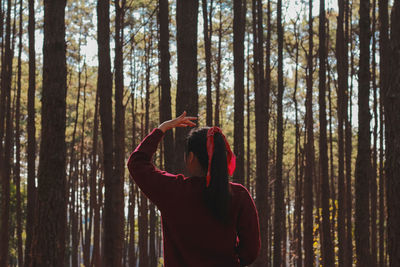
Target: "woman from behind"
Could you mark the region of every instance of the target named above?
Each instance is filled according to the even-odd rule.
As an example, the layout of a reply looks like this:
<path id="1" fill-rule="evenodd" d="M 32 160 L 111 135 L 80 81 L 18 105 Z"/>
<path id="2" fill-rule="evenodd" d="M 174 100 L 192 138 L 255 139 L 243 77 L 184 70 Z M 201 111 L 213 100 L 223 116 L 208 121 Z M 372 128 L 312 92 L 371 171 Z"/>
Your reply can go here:
<path id="1" fill-rule="evenodd" d="M 221 130 L 217 127 L 194 129 L 189 133 L 185 146 L 185 164 L 189 176 L 171 174 L 157 169 L 152 162 L 152 158 L 165 131 L 178 127 L 194 126 L 195 117 L 186 117 L 185 111 L 180 117 L 163 123 L 149 134 L 133 152 L 128 162 L 128 167 L 132 177 L 145 195 L 159 208 L 162 218 L 164 249 L 164 262 L 166 267 L 200 266 L 219 267 L 223 266 L 232 267 L 249 265 L 255 260 L 259 252 L 260 244 L 258 217 L 254 203 L 247 189 L 241 185 L 229 182 L 229 175 L 233 174 L 235 163 L 235 158 Z"/>

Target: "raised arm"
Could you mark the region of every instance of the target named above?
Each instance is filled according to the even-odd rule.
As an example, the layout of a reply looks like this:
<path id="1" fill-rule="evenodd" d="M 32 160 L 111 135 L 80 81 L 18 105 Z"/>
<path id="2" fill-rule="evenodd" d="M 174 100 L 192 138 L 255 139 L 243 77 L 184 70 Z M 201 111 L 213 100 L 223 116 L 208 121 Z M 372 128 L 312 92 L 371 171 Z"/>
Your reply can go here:
<path id="1" fill-rule="evenodd" d="M 155 128 L 151 133 L 146 136 L 130 156 L 127 164 L 130 173 L 135 182 L 146 196 L 156 205 L 161 209 L 174 200 L 175 193 L 183 179 L 183 175 L 174 175 L 157 169 L 152 162 L 152 158 L 157 149 L 157 147 L 163 136 L 166 130 L 176 127 L 183 127 L 196 125 L 190 120 L 194 117 L 187 117 L 185 112 L 180 116 L 173 120 L 167 121 L 161 124 L 159 128 Z"/>

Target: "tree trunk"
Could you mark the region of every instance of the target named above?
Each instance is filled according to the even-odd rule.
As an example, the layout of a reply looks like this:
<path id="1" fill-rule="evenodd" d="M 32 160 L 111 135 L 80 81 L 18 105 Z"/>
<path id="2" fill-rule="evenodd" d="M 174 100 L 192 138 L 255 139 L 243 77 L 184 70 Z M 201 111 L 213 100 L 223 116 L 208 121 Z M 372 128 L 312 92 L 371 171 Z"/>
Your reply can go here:
<path id="1" fill-rule="evenodd" d="M 357 152 L 358 152 L 356 164 L 355 177 L 356 206 L 355 213 L 355 236 L 356 244 L 357 266 L 368 266 L 371 264 L 370 243 L 370 235 L 369 188 L 369 183 L 371 171 L 370 152 L 370 115 L 369 111 L 370 69 L 369 63 L 370 55 L 369 45 L 370 41 L 370 17 L 369 19 L 370 5 L 369 0 L 361 0 L 359 13 L 360 17 L 359 23 L 360 31 L 360 57 L 358 81 L 359 81 L 358 104 L 358 139 Z"/>
<path id="2" fill-rule="evenodd" d="M 120 177 L 116 177 L 114 173 L 114 148 L 113 144 L 112 101 L 112 80 L 110 56 L 110 32 L 109 23 L 110 25 L 109 12 L 110 6 L 108 1 L 102 0 L 98 0 L 97 8 L 98 28 L 98 58 L 99 62 L 98 73 L 98 85 L 100 104 L 99 108 L 101 123 L 103 146 L 103 158 L 104 180 L 105 189 L 103 221 L 104 233 L 102 260 L 105 266 L 121 266 L 122 253 L 121 230 L 120 218 L 121 214 L 120 207 L 121 207 L 119 191 L 120 185 Z"/>
<path id="3" fill-rule="evenodd" d="M 21 180 L 20 173 L 21 152 L 20 137 L 20 122 L 21 88 L 21 79 L 22 73 L 21 69 L 22 43 L 22 37 L 23 29 L 22 25 L 23 21 L 23 2 L 24 1 L 20 0 L 19 7 L 19 36 L 18 59 L 18 66 L 17 89 L 17 98 L 15 120 L 15 149 L 16 157 L 14 173 L 16 186 L 16 202 L 17 236 L 17 244 L 18 266 L 24 266 L 23 260 L 22 237 L 22 216 L 20 180 Z"/>
<path id="4" fill-rule="evenodd" d="M 5 109 L 5 129 L 4 150 L 2 142 L 0 145 L 0 165 L 1 169 L 0 174 L 2 188 L 1 193 L 1 218 L 0 225 L 1 223 L 0 232 L 0 266 L 8 266 L 9 262 L 9 253 L 10 209 L 10 190 L 12 145 L 13 147 L 12 136 L 11 105 L 11 91 L 12 69 L 12 65 L 13 55 L 11 45 L 11 0 L 7 0 L 6 28 L 5 45 L 5 51 L 3 55 L 1 75 L 1 85 L 3 89 L 2 94 L 5 100 L 4 105 Z M 2 135 L 1 135 L 0 142 L 2 141 Z"/>
<path id="5" fill-rule="evenodd" d="M 113 251 L 116 263 L 112 266 L 120 266 L 123 255 L 124 239 L 124 223 L 125 219 L 124 212 L 124 193 L 125 153 L 125 108 L 123 103 L 124 89 L 124 74 L 123 54 L 124 32 L 124 26 L 125 6 L 126 0 L 115 0 L 115 7 L 116 16 L 115 21 L 115 56 L 114 60 L 115 76 L 115 113 L 114 148 L 114 175 L 112 185 L 112 189 L 113 199 L 111 203 L 112 207 L 112 221 L 114 245 Z"/>
<path id="6" fill-rule="evenodd" d="M 66 207 L 66 182 L 65 178 L 66 152 L 65 136 L 66 118 L 66 77 L 67 73 L 66 66 L 65 21 L 65 0 L 46 1 L 44 3 L 44 32 L 42 112 L 40 156 L 38 171 L 37 212 L 38 220 L 35 226 L 34 237 L 35 250 L 33 266 L 60 266 L 64 265 L 65 249 Z"/>
<path id="7" fill-rule="evenodd" d="M 377 94 L 376 71 L 376 56 L 375 58 L 376 50 L 376 39 L 375 35 L 376 29 L 376 0 L 373 0 L 372 11 L 372 72 L 372 76 L 373 102 L 373 114 L 374 118 L 373 137 L 372 165 L 372 169 L 370 183 L 370 193 L 371 227 L 371 260 L 370 266 L 375 267 L 377 264 L 377 205 L 377 137 L 378 121 L 377 106 Z"/>
<path id="8" fill-rule="evenodd" d="M 389 61 L 390 49 L 388 31 L 389 25 L 388 4 L 388 0 L 381 0 L 378 2 L 379 8 L 379 56 L 380 60 L 379 64 L 380 68 L 379 70 L 380 92 L 380 160 L 379 189 L 379 261 L 379 266 L 381 267 L 385 266 L 385 207 L 385 186 L 386 173 L 384 173 L 384 167 L 383 163 L 384 159 L 383 156 L 384 135 L 383 130 L 384 131 L 383 125 L 386 121 L 384 122 L 384 113 L 387 109 L 384 105 L 387 91 L 389 86 L 389 71 L 390 63 Z M 386 119 L 386 113 L 385 115 L 385 121 Z"/>
<path id="9" fill-rule="evenodd" d="M 267 114 L 268 112 L 266 104 L 267 99 L 264 80 L 263 51 L 263 43 L 262 32 L 263 34 L 262 21 L 258 22 L 263 15 L 258 13 L 261 7 L 261 0 L 252 0 L 253 31 L 254 71 L 255 110 L 256 130 L 256 204 L 259 215 L 260 221 L 261 252 L 253 266 L 268 266 L 268 259 L 267 254 L 268 242 L 267 244 L 268 232 L 267 195 L 268 175 L 268 155 L 267 146 L 268 140 L 267 129 Z"/>
<path id="10" fill-rule="evenodd" d="M 98 118 L 99 102 L 99 98 L 98 87 L 96 91 L 95 110 L 93 126 L 93 139 L 91 159 L 90 176 L 90 199 L 91 215 L 92 213 L 94 218 L 93 227 L 93 245 L 92 256 L 90 266 L 92 267 L 94 266 L 99 267 L 100 263 L 100 257 L 99 222 L 99 211 L 97 198 L 98 192 L 96 188 L 100 186 L 97 183 L 97 176 L 98 164 L 97 159 L 98 133 L 99 123 Z"/>
<path id="11" fill-rule="evenodd" d="M 389 267 L 400 266 L 400 230 L 398 226 L 400 223 L 400 197 L 399 193 L 400 187 L 400 181 L 398 176 L 400 172 L 400 113 L 398 112 L 400 103 L 400 42 L 400 24 L 398 18 L 400 15 L 400 1 L 395 1 L 391 12 L 390 45 L 390 51 L 392 56 L 390 63 L 390 83 L 385 96 L 386 140 L 386 146 L 387 150 L 386 159 L 387 191 L 388 225 L 388 243 Z"/>
<path id="12" fill-rule="evenodd" d="M 220 103 L 221 87 L 222 57 L 222 4 L 222 0 L 220 0 L 219 3 L 219 22 L 218 33 L 217 62 L 216 61 L 217 66 L 217 70 L 215 82 L 216 92 L 216 96 L 215 113 L 214 118 L 215 122 L 215 126 L 220 126 Z"/>
<path id="13" fill-rule="evenodd" d="M 36 207 L 35 200 L 36 202 L 35 191 L 36 191 L 35 184 L 35 160 L 36 156 L 35 125 L 35 94 L 36 82 L 35 45 L 35 13 L 34 0 L 29 0 L 29 22 L 28 26 L 29 46 L 29 83 L 27 100 L 28 98 L 28 106 L 27 133 L 28 137 L 27 154 L 27 205 L 26 226 L 25 255 L 25 267 L 31 266 L 32 260 L 31 252 L 32 246 L 34 217 Z"/>
<path id="14" fill-rule="evenodd" d="M 244 43 L 244 39 L 246 15 L 246 0 L 234 0 L 233 4 L 234 8 L 233 30 L 234 32 L 233 40 L 234 64 L 234 121 L 234 153 L 236 156 L 236 167 L 233 180 L 244 185 L 244 112 Z"/>
<path id="15" fill-rule="evenodd" d="M 326 55 L 326 38 L 325 25 L 326 21 L 325 12 L 325 0 L 320 0 L 319 31 L 319 111 L 320 133 L 319 141 L 320 161 L 320 170 L 319 174 L 321 182 L 320 186 L 322 209 L 322 260 L 324 266 L 334 266 L 334 251 L 332 241 L 330 219 L 329 202 L 330 198 L 329 185 L 328 154 L 327 147 L 327 139 L 326 100 Z"/>
<path id="16" fill-rule="evenodd" d="M 304 263 L 305 267 L 309 267 L 314 265 L 313 240 L 313 191 L 312 187 L 314 179 L 314 155 L 313 112 L 312 108 L 313 72 L 313 33 L 312 0 L 309 3 L 309 45 L 307 71 L 308 69 L 307 81 L 306 104 L 306 131 L 307 141 L 305 149 L 306 161 L 304 183 L 304 241 L 305 261 Z"/>
<path id="17" fill-rule="evenodd" d="M 197 79 L 198 75 L 197 68 L 197 35 L 198 13 L 198 0 L 177 0 L 176 9 L 177 37 L 178 76 L 177 84 L 176 107 L 176 116 L 181 115 L 185 110 L 189 116 L 197 116 L 198 112 L 198 100 Z M 183 145 L 187 134 L 190 129 L 186 128 L 181 128 L 175 130 L 175 164 L 176 170 L 184 170 L 184 147 Z"/>
<path id="18" fill-rule="evenodd" d="M 344 23 L 345 0 L 339 0 L 339 14 L 337 22 L 336 50 L 338 74 L 338 83 L 337 104 L 338 130 L 338 216 L 337 220 L 338 228 L 338 242 L 339 250 L 338 248 L 339 267 L 344 266 L 348 267 L 352 265 L 347 260 L 346 256 L 348 253 L 346 243 L 346 228 L 345 221 L 346 217 L 345 200 L 344 167 L 344 120 L 345 114 L 344 109 L 347 104 L 344 99 L 347 86 L 347 74 L 346 65 L 347 55 L 345 51 Z"/>
<path id="19" fill-rule="evenodd" d="M 169 5 L 167 0 L 159 0 L 159 11 L 158 15 L 159 23 L 159 36 L 160 40 L 158 45 L 160 62 L 159 64 L 160 70 L 161 100 L 160 111 L 160 116 L 161 122 L 172 119 L 171 106 L 171 94 L 170 90 L 171 86 L 170 75 L 170 69 L 169 65 L 170 63 L 169 40 Z M 166 171 L 170 172 L 174 172 L 174 148 L 173 131 L 167 131 L 163 139 L 164 151 L 164 167 Z"/>
<path id="20" fill-rule="evenodd" d="M 285 218 L 284 195 L 282 171 L 283 165 L 283 146 L 284 142 L 283 131 L 283 98 L 284 88 L 283 65 L 283 37 L 282 12 L 282 1 L 278 0 L 277 5 L 277 20 L 278 42 L 278 83 L 277 106 L 277 123 L 276 158 L 276 175 L 274 185 L 275 192 L 274 207 L 274 244 L 273 267 L 280 267 L 285 260 L 282 255 L 282 243 L 285 236 L 285 228 L 284 226 Z"/>
<path id="21" fill-rule="evenodd" d="M 211 62 L 212 59 L 211 54 L 211 19 L 209 25 L 207 5 L 207 0 L 202 0 L 203 25 L 204 43 L 205 49 L 206 71 L 206 85 L 207 89 L 206 98 L 206 124 L 211 127 L 212 123 L 212 110 L 213 112 L 212 103 L 212 85 Z M 210 9 L 210 16 L 211 18 L 212 7 Z M 211 1 L 212 6 L 212 0 Z"/>

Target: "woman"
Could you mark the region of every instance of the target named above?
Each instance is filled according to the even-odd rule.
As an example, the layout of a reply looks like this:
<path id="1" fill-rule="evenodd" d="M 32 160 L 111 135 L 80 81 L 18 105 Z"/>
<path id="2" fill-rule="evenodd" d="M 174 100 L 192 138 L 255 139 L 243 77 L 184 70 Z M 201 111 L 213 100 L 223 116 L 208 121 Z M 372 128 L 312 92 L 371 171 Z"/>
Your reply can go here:
<path id="1" fill-rule="evenodd" d="M 157 146 L 166 131 L 176 127 L 196 126 L 193 121 L 197 117 L 186 117 L 186 111 L 180 117 L 164 122 L 147 136 L 129 157 L 128 168 L 133 179 L 142 191 L 160 210 L 162 217 L 163 238 L 164 246 L 164 262 L 166 267 L 228 267 L 245 266 L 251 264 L 257 257 L 260 246 L 258 215 L 253 201 L 247 189 L 239 184 L 228 182 L 228 174 L 232 175 L 235 167 L 235 158 L 224 136 L 218 127 L 194 129 L 189 133 L 186 144 L 185 163 L 189 176 L 171 174 L 157 169 L 152 162 L 152 156 L 156 152 Z"/>

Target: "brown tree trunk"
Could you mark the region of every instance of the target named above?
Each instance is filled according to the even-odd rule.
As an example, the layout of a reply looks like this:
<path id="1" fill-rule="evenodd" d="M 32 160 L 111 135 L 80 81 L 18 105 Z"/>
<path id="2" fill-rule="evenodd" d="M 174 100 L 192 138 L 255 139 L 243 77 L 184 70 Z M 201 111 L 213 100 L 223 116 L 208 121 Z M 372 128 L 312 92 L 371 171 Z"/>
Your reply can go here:
<path id="1" fill-rule="evenodd" d="M 345 266 L 353 266 L 353 208 L 352 175 L 353 172 L 352 167 L 352 140 L 353 136 L 352 129 L 352 101 L 354 66 L 354 53 L 351 53 L 350 62 L 350 90 L 347 85 L 347 81 L 349 74 L 349 67 L 347 61 L 344 62 L 345 68 L 346 85 L 347 89 L 344 95 L 344 110 L 345 132 L 345 142 L 346 186 L 345 191 L 346 225 Z M 347 1 L 346 6 L 347 13 L 346 18 L 346 39 L 344 49 L 345 59 L 348 59 L 348 44 L 350 40 L 350 51 L 353 51 L 353 26 L 348 24 L 351 20 L 352 14 L 352 7 Z"/>
<path id="2" fill-rule="evenodd" d="M 120 219 L 121 213 L 120 209 L 121 205 L 119 192 L 120 184 L 120 177 L 116 177 L 114 173 L 114 148 L 113 144 L 112 101 L 112 81 L 110 55 L 110 32 L 109 23 L 110 25 L 109 12 L 110 6 L 108 1 L 103 0 L 99 0 L 97 4 L 98 32 L 98 57 L 99 61 L 98 74 L 98 85 L 100 104 L 99 108 L 101 123 L 103 146 L 103 158 L 104 180 L 105 189 L 103 221 L 104 233 L 102 260 L 105 266 L 121 266 L 122 253 L 121 226 Z"/>
<path id="3" fill-rule="evenodd" d="M 234 13 L 233 24 L 234 38 L 233 42 L 234 64 L 234 121 L 234 153 L 236 156 L 236 167 L 233 180 L 244 185 L 244 133 L 244 60 L 244 39 L 246 15 L 246 0 L 234 0 L 233 5 Z"/>
<path id="4" fill-rule="evenodd" d="M 267 148 L 268 138 L 267 111 L 266 101 L 267 99 L 264 80 L 263 51 L 263 40 L 262 35 L 263 31 L 262 24 L 262 12 L 260 15 L 261 7 L 261 0 L 252 0 L 253 32 L 254 70 L 255 111 L 256 129 L 256 204 L 259 215 L 260 221 L 261 252 L 253 266 L 268 266 L 268 259 L 267 254 L 268 242 L 267 244 L 268 232 L 267 195 L 268 175 L 268 153 Z"/>
<path id="5" fill-rule="evenodd" d="M 206 85 L 207 89 L 206 98 L 206 124 L 211 127 L 212 123 L 212 110 L 213 112 L 212 103 L 212 85 L 211 62 L 212 59 L 211 54 L 211 19 L 209 24 L 207 5 L 207 0 L 202 0 L 203 25 L 204 43 L 205 50 L 206 70 Z M 212 0 L 211 0 L 210 5 L 211 3 L 210 12 L 210 17 L 212 17 L 211 12 L 212 14 Z"/>
<path id="6" fill-rule="evenodd" d="M 125 156 L 125 108 L 123 103 L 124 87 L 124 67 L 123 60 L 124 26 L 125 6 L 126 0 L 117 0 L 114 2 L 116 15 L 115 22 L 115 56 L 114 60 L 115 76 L 115 115 L 114 146 L 114 175 L 112 185 L 112 213 L 113 219 L 112 223 L 114 238 L 114 250 L 115 264 L 112 266 L 120 266 L 123 255 L 124 239 L 124 223 L 125 219 L 124 212 L 124 190 Z"/>
<path id="7" fill-rule="evenodd" d="M 22 43 L 22 35 L 23 29 L 22 25 L 23 21 L 23 1 L 21 0 L 19 4 L 19 36 L 18 59 L 17 94 L 17 98 L 15 118 L 15 150 L 16 157 L 14 173 L 16 188 L 16 198 L 17 204 L 16 208 L 17 230 L 17 244 L 18 266 L 24 266 L 23 260 L 22 237 L 22 216 L 20 180 L 21 179 L 20 174 L 21 151 L 20 138 L 20 122 L 21 88 L 21 79 L 22 73 L 21 69 Z"/>
<path id="8" fill-rule="evenodd" d="M 246 134 L 246 166 L 246 188 L 250 191 L 251 191 L 250 184 L 251 171 L 250 146 L 251 131 L 250 112 L 251 114 L 250 107 L 250 38 L 248 33 L 247 44 L 247 56 L 246 54 L 247 59 L 246 80 L 246 88 L 247 86 L 246 95 L 246 106 L 247 118 L 246 125 L 247 123 L 246 129 L 247 127 Z"/>
<path id="9" fill-rule="evenodd" d="M 293 101 L 295 108 L 295 193 L 294 228 L 294 247 L 293 251 L 294 255 L 294 262 L 297 267 L 302 267 L 302 248 L 301 243 L 302 239 L 301 232 L 301 214 L 302 198 L 301 177 L 299 173 L 299 163 L 302 164 L 300 155 L 299 151 L 300 141 L 300 130 L 298 116 L 298 103 L 297 99 L 298 79 L 299 55 L 299 38 L 297 24 L 297 19 L 294 25 L 295 47 L 296 51 L 295 58 L 295 77 L 293 97 Z"/>
<path id="10" fill-rule="evenodd" d="M 400 3 L 398 0 L 394 2 L 391 14 L 390 43 L 390 48 L 391 56 L 389 78 L 390 76 L 390 83 L 385 95 L 385 100 L 386 144 L 387 151 L 386 156 L 387 196 L 388 220 L 388 243 L 389 267 L 400 266 L 400 230 L 399 226 L 400 222 L 400 194 L 399 196 L 400 184 L 399 176 L 400 170 L 400 114 L 399 112 L 400 100 L 400 24 L 398 19 L 400 15 Z"/>
<path id="11" fill-rule="evenodd" d="M 370 267 L 375 267 L 377 264 L 377 205 L 377 137 L 378 121 L 377 108 L 377 94 L 376 71 L 376 39 L 375 35 L 376 29 L 376 0 L 372 0 L 372 48 L 372 76 L 373 102 L 373 114 L 374 118 L 373 137 L 372 164 L 372 170 L 370 180 L 370 200 L 371 222 L 371 263 Z"/>
<path id="12" fill-rule="evenodd" d="M 218 37 L 217 58 L 217 63 L 216 61 L 217 66 L 215 84 L 216 98 L 215 109 L 215 113 L 214 117 L 215 123 L 216 126 L 220 126 L 220 102 L 221 88 L 222 56 L 222 26 L 223 28 L 222 21 L 222 0 L 219 0 L 219 18 Z"/>
<path id="13" fill-rule="evenodd" d="M 160 118 L 162 122 L 168 120 L 172 119 L 171 106 L 171 94 L 170 90 L 171 86 L 170 75 L 170 69 L 169 65 L 170 63 L 169 40 L 169 5 L 167 0 L 159 0 L 159 11 L 158 15 L 159 25 L 159 36 L 160 40 L 158 44 L 160 63 L 159 62 L 160 72 L 161 98 L 160 113 Z M 170 172 L 174 172 L 174 148 L 173 131 L 167 131 L 163 139 L 164 151 L 164 167 L 166 171 Z"/>
<path id="14" fill-rule="evenodd" d="M 346 217 L 345 200 L 344 166 L 344 129 L 345 105 L 347 105 L 344 99 L 347 86 L 347 74 L 346 65 L 347 55 L 345 51 L 345 45 L 346 47 L 344 32 L 344 24 L 345 0 L 339 0 L 339 14 L 337 22 L 336 50 L 338 74 L 337 112 L 338 122 L 338 196 L 338 216 L 337 220 L 338 234 L 338 242 L 339 250 L 338 248 L 339 267 L 344 266 L 348 267 L 352 265 L 347 260 L 346 254 L 348 254 L 346 243 L 346 228 L 345 221 Z"/>
<path id="15" fill-rule="evenodd" d="M 306 161 L 304 183 L 304 243 L 305 259 L 304 266 L 309 267 L 314 266 L 313 239 L 313 189 L 312 187 L 314 179 L 314 149 L 313 116 L 312 103 L 313 77 L 313 33 L 312 0 L 309 3 L 309 45 L 307 71 L 308 71 L 307 80 L 306 105 L 306 131 L 307 141 L 305 149 Z"/>
<path id="16" fill-rule="evenodd" d="M 27 133 L 28 137 L 27 154 L 27 208 L 26 222 L 25 257 L 25 267 L 31 266 L 32 259 L 31 254 L 33 234 L 34 217 L 36 205 L 35 202 L 36 199 L 35 194 L 36 189 L 35 186 L 35 160 L 36 156 L 35 123 L 35 96 L 36 80 L 35 82 L 36 75 L 35 52 L 35 13 L 34 0 L 29 0 L 29 21 L 28 25 L 29 47 L 29 83 L 27 100 L 28 98 L 28 106 Z"/>
<path id="17" fill-rule="evenodd" d="M 92 256 L 90 265 L 91 267 L 95 266 L 98 267 L 100 264 L 100 248 L 99 235 L 100 237 L 99 228 L 99 211 L 97 197 L 97 187 L 100 187 L 97 183 L 97 174 L 98 166 L 97 157 L 98 135 L 99 121 L 98 116 L 99 104 L 99 100 L 98 87 L 96 91 L 95 109 L 93 127 L 93 140 L 91 157 L 90 178 L 90 204 L 91 214 L 93 214 L 93 245 Z"/>
<path id="18" fill-rule="evenodd" d="M 185 110 L 189 116 L 197 116 L 198 112 L 198 100 L 197 79 L 198 75 L 197 66 L 197 35 L 198 13 L 198 0 L 177 0 L 176 7 L 177 37 L 178 76 L 177 84 L 176 107 L 176 116 L 181 115 Z M 184 149 L 183 145 L 187 134 L 190 129 L 186 128 L 182 128 L 175 131 L 175 164 L 176 170 L 184 170 Z"/>
<path id="19" fill-rule="evenodd" d="M 370 39 L 370 17 L 369 19 L 370 5 L 369 0 L 361 0 L 359 13 L 360 17 L 359 21 L 360 33 L 360 57 L 358 81 L 359 81 L 358 94 L 358 134 L 357 157 L 355 175 L 355 199 L 356 203 L 355 216 L 355 236 L 356 244 L 357 266 L 369 266 L 372 261 L 370 251 L 370 231 L 369 192 L 369 183 L 371 171 L 370 152 L 370 115 L 369 111 L 370 69 L 369 63 L 370 55 L 369 45 Z"/>
<path id="20" fill-rule="evenodd" d="M 1 193 L 1 218 L 0 225 L 1 223 L 0 232 L 0 266 L 8 266 L 9 262 L 9 253 L 10 209 L 10 188 L 11 172 L 12 140 L 12 127 L 13 127 L 11 119 L 11 91 L 12 69 L 12 62 L 13 58 L 11 44 L 11 0 L 7 0 L 7 5 L 5 43 L 5 49 L 2 60 L 1 79 L 1 86 L 3 90 L 2 94 L 5 100 L 4 102 L 5 120 L 5 131 L 4 148 L 2 143 L 0 143 L 0 165 L 1 169 L 0 174 L 2 188 Z M 1 135 L 0 142 L 2 141 L 2 135 Z M 3 124 L 0 128 L 4 128 Z"/>
<path id="21" fill-rule="evenodd" d="M 326 36 L 325 25 L 326 21 L 325 8 L 325 0 L 320 0 L 319 29 L 319 111 L 320 133 L 319 139 L 320 165 L 320 170 L 319 174 L 321 183 L 320 188 L 321 196 L 320 200 L 322 204 L 322 236 L 321 240 L 322 244 L 322 261 L 324 266 L 334 266 L 334 250 L 332 242 L 331 232 L 329 204 L 330 197 L 329 186 L 328 151 L 327 150 L 327 134 L 326 105 L 326 61 Z"/>
<path id="22" fill-rule="evenodd" d="M 284 195 L 282 171 L 283 166 L 283 145 L 284 141 L 283 132 L 283 95 L 284 91 L 283 62 L 283 36 L 282 13 L 282 1 L 278 0 L 277 5 L 277 20 L 278 42 L 278 82 L 277 105 L 277 123 L 276 158 L 276 175 L 274 185 L 275 192 L 274 193 L 274 245 L 273 264 L 274 267 L 280 267 L 285 260 L 282 255 L 282 243 L 285 236 L 285 228 L 284 226 L 285 218 Z"/>
<path id="23" fill-rule="evenodd" d="M 46 1 L 44 3 L 44 37 L 43 62 L 42 121 L 40 155 L 38 172 L 37 211 L 38 220 L 34 232 L 34 259 L 33 266 L 60 266 L 64 265 L 65 249 L 66 207 L 66 183 L 65 178 L 66 149 L 65 138 L 66 116 L 66 78 L 67 72 L 66 68 L 65 19 L 65 0 Z"/>
<path id="24" fill-rule="evenodd" d="M 380 98 L 380 161 L 379 188 L 379 261 L 379 266 L 381 267 L 385 266 L 385 220 L 386 216 L 385 211 L 385 189 L 386 181 L 385 183 L 386 174 L 384 171 L 384 155 L 383 151 L 384 141 L 384 123 L 386 126 L 386 113 L 384 119 L 384 113 L 386 110 L 384 106 L 386 95 L 389 85 L 389 63 L 390 49 L 388 31 L 389 27 L 388 2 L 387 0 L 381 0 L 378 2 L 379 8 L 379 55 L 380 60 L 379 64 Z"/>

